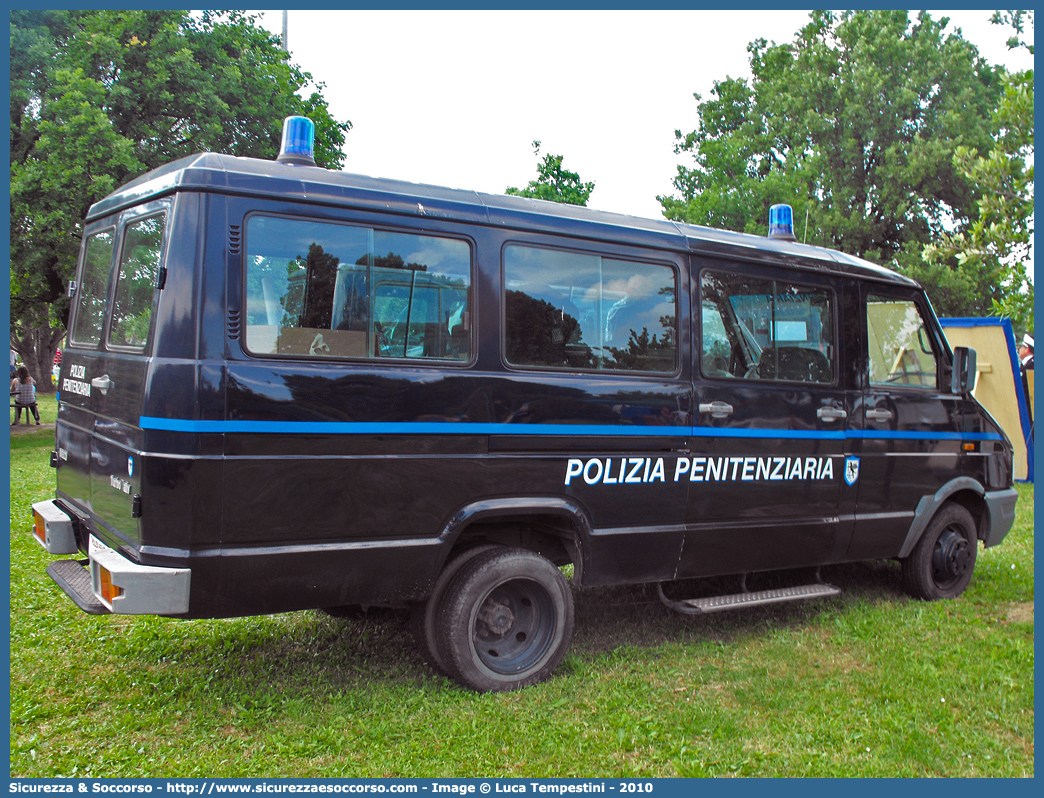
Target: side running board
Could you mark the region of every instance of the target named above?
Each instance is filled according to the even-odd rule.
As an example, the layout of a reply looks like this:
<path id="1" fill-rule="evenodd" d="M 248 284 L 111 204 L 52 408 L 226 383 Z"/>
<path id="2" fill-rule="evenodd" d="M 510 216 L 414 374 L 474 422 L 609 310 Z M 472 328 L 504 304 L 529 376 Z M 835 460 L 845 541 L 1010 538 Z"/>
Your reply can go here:
<path id="1" fill-rule="evenodd" d="M 823 583 L 752 592 L 746 591 L 740 593 L 685 600 L 674 600 L 667 598 L 664 593 L 662 583 L 657 583 L 657 589 L 660 600 L 668 607 L 678 612 L 688 614 L 703 614 L 737 608 L 758 606 L 804 599 L 823 598 L 838 595 L 842 592 L 838 587 Z"/>

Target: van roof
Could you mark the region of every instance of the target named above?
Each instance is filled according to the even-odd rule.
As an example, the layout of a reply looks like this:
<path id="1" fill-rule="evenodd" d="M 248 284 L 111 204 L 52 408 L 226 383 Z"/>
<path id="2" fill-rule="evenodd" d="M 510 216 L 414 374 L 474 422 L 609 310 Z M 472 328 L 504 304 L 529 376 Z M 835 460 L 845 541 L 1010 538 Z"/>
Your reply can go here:
<path id="1" fill-rule="evenodd" d="M 775 262 L 805 268 L 829 270 L 907 285 L 916 285 L 912 280 L 861 258 L 825 248 L 665 220 L 647 219 L 548 201 L 427 185 L 328 170 L 318 167 L 287 165 L 265 160 L 210 153 L 205 153 L 180 159 L 141 175 L 93 205 L 88 212 L 87 221 L 98 219 L 128 207 L 180 191 L 202 191 L 349 207 L 380 213 L 453 220 L 504 228 L 668 249 Z"/>

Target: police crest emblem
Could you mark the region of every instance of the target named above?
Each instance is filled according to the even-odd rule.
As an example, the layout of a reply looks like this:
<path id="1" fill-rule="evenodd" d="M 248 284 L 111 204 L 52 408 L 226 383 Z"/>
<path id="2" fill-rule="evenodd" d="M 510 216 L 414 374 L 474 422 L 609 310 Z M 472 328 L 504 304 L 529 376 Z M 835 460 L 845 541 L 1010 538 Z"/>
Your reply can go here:
<path id="1" fill-rule="evenodd" d="M 851 456 L 846 458 L 845 463 L 844 477 L 847 484 L 850 486 L 854 485 L 858 479 L 859 473 L 860 461 L 858 457 Z"/>

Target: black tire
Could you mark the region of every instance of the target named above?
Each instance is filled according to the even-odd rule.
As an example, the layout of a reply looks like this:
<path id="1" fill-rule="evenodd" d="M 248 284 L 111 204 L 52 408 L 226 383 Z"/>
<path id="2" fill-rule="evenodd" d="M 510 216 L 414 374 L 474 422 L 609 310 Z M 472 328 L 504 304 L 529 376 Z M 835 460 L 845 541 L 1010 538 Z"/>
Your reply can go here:
<path id="1" fill-rule="evenodd" d="M 958 504 L 944 504 L 929 524 L 909 556 L 902 561 L 902 572 L 904 588 L 914 597 L 926 600 L 953 598 L 961 594 L 970 582 L 976 558 L 978 544 L 975 524 L 970 512 Z"/>
<path id="2" fill-rule="evenodd" d="M 463 565 L 476 555 L 497 548 L 496 544 L 486 543 L 469 544 L 451 553 L 437 579 L 432 592 L 427 600 L 412 605 L 410 618 L 412 631 L 421 656 L 430 667 L 444 677 L 449 675 L 438 649 L 436 634 L 436 614 L 447 586 Z"/>
<path id="3" fill-rule="evenodd" d="M 560 570 L 544 557 L 522 549 L 497 547 L 469 559 L 447 586 L 436 615 L 436 632 L 438 647 L 449 676 L 466 687 L 481 692 L 510 691 L 546 680 L 564 657 L 572 635 L 574 612 L 570 587 Z"/>

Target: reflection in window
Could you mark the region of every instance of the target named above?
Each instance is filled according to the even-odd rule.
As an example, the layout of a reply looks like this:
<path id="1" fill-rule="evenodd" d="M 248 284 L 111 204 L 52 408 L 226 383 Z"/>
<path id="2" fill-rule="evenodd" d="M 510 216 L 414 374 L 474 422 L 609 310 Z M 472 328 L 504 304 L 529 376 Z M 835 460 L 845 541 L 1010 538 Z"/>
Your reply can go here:
<path id="1" fill-rule="evenodd" d="M 708 378 L 733 378 L 815 383 L 832 383 L 834 379 L 834 304 L 831 292 L 823 289 L 708 270 L 702 273 L 701 373 Z"/>
<path id="2" fill-rule="evenodd" d="M 125 230 L 109 337 L 109 345 L 142 348 L 146 344 L 150 327 L 153 301 L 160 262 L 165 215 L 161 215 L 141 219 L 127 226 Z"/>
<path id="3" fill-rule="evenodd" d="M 75 319 L 71 335 L 71 342 L 96 346 L 100 343 L 108 292 L 109 279 L 112 262 L 114 236 L 113 231 L 107 230 L 88 237 L 84 251 L 84 258 L 77 297 Z"/>
<path id="4" fill-rule="evenodd" d="M 912 301 L 892 299 L 869 295 L 867 307 L 870 385 L 901 386 L 937 389 L 937 362 L 931 340 L 918 308 Z"/>
<path id="5" fill-rule="evenodd" d="M 470 280 L 470 247 L 463 241 L 304 220 L 254 216 L 247 223 L 246 292 L 246 346 L 252 353 L 301 357 L 426 358 L 466 360 L 471 356 L 468 307 Z"/>
<path id="6" fill-rule="evenodd" d="M 606 369 L 668 373 L 676 370 L 676 289 L 674 269 L 666 266 L 618 260 L 593 255 L 514 245 L 506 248 L 504 255 L 506 360 L 513 365 L 590 370 Z"/>

